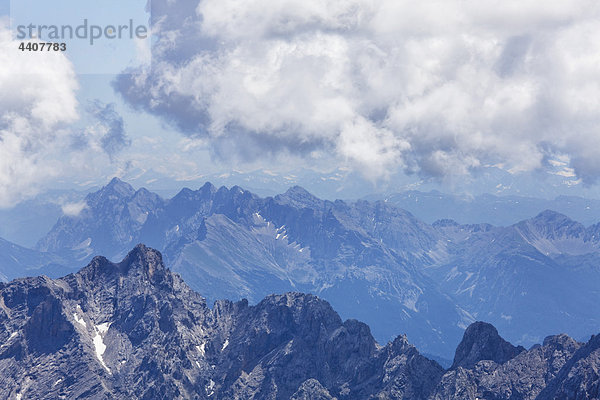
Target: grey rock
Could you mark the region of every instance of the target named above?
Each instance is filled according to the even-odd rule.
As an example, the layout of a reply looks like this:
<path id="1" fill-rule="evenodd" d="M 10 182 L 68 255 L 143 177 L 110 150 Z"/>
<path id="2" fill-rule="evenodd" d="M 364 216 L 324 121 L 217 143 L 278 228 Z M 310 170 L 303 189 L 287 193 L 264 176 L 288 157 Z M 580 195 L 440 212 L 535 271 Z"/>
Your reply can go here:
<path id="1" fill-rule="evenodd" d="M 440 237 L 438 232 L 406 212 L 381 202 L 333 202 L 321 200 L 299 187 L 293 187 L 283 194 L 270 198 L 261 198 L 237 186 L 217 188 L 208 183 L 197 190 L 184 189 L 171 199 L 163 200 L 143 189 L 137 190 L 114 178 L 106 187 L 88 196 L 86 209 L 77 217 L 63 217 L 41 242 L 38 249 L 53 250 L 72 255 L 76 251 L 80 260 L 87 260 L 96 254 L 107 254 L 109 259 L 120 259 L 134 243 L 142 242 L 160 250 L 169 264 L 189 285 L 212 301 L 221 298 L 248 299 L 253 305 L 268 294 L 295 291 L 315 293 L 327 300 L 346 318 L 358 318 L 371 324 L 378 339 L 388 341 L 401 329 L 424 350 L 449 357 L 462 332 L 458 325 L 464 326 L 473 320 L 448 296 L 442 293 L 418 265 L 431 260 L 424 248 L 435 246 Z"/>
<path id="2" fill-rule="evenodd" d="M 307 379 L 292 396 L 289 400 L 336 400 L 336 398 L 332 397 L 327 390 L 320 384 L 318 380 L 314 379 Z"/>
<path id="3" fill-rule="evenodd" d="M 518 355 L 525 350 L 522 346 L 516 347 L 501 338 L 494 326 L 488 323 L 478 321 L 470 325 L 466 330 L 462 340 L 457 348 L 452 366 L 452 370 L 458 367 L 469 368 L 474 367 L 479 361 L 486 360 L 494 361 L 495 363 L 502 364 Z"/>
<path id="4" fill-rule="evenodd" d="M 504 227 L 481 224 L 462 225 L 448 219 L 430 225 L 386 201 L 329 201 L 320 199 L 296 185 L 278 196 L 262 198 L 237 186 L 217 188 L 208 182 L 198 190 L 184 189 L 167 201 L 143 189 L 136 191 L 124 182 L 114 180 L 106 187 L 87 196 L 87 206 L 78 217 L 63 217 L 40 243 L 38 249 L 55 251 L 64 259 L 77 259 L 71 265 L 89 261 L 93 255 L 103 254 L 114 260 L 120 260 L 135 243 L 143 242 L 161 251 L 169 265 L 195 290 L 203 294 L 211 302 L 219 298 L 246 299 L 253 305 L 269 294 L 296 291 L 315 293 L 330 302 L 343 318 L 356 318 L 368 323 L 378 341 L 387 342 L 403 331 L 421 351 L 446 359 L 451 358 L 465 328 L 476 319 L 491 322 L 510 342 L 527 347 L 539 342 L 547 335 L 562 331 L 578 338 L 595 333 L 600 323 L 600 290 L 600 224 L 586 227 L 554 211 L 544 211 L 535 217 Z M 498 198 L 484 197 L 477 201 L 495 204 Z M 515 204 L 523 199 L 513 198 L 502 204 Z M 432 193 L 428 201 L 438 198 Z"/>
<path id="5" fill-rule="evenodd" d="M 382 348 L 377 345 L 366 325 L 354 320 L 342 321 L 329 304 L 315 296 L 298 293 L 269 296 L 254 307 L 246 302 L 217 301 L 212 309 L 208 308 L 204 299 L 164 266 L 161 254 L 140 244 L 119 263 L 112 263 L 103 257 L 95 257 L 90 264 L 77 273 L 55 280 L 44 277 L 22 279 L 0 286 L 0 378 L 4 384 L 0 387 L 0 398 L 16 397 L 46 399 L 79 397 L 92 399 L 217 398 L 287 399 L 291 397 L 320 395 L 348 399 L 366 398 L 381 390 L 395 390 L 396 398 L 424 398 L 442 371 L 441 367 L 423 357 L 403 338 Z M 435 373 L 429 380 L 413 373 L 412 365 Z M 388 387 L 401 385 L 402 390 Z"/>
<path id="6" fill-rule="evenodd" d="M 45 277 L 20 279 L 0 286 L 0 398 L 68 399 L 339 399 L 474 399 L 598 399 L 600 360 L 600 336 L 594 336 L 584 345 L 563 334 L 550 337 L 528 350 L 515 347 L 501 338 L 493 326 L 478 321 L 468 328 L 457 351 L 453 368 L 446 370 L 420 354 L 403 335 L 382 347 L 375 341 L 368 326 L 356 320 L 343 321 L 328 303 L 313 295 L 294 292 L 268 296 L 253 307 L 244 300 L 236 302 L 218 300 L 210 309 L 203 297 L 189 288 L 179 276 L 166 268 L 158 251 L 138 245 L 118 264 L 97 256 L 81 271 L 55 280 Z"/>
<path id="7" fill-rule="evenodd" d="M 128 184 L 114 177 L 108 185 L 96 192 L 88 194 L 85 198 L 85 206 L 78 216 L 62 216 L 56 223 L 47 235 L 40 240 L 36 246 L 37 250 L 45 252 L 58 252 L 72 259 L 83 260 L 88 260 L 94 255 L 104 254 L 111 258 L 120 258 L 135 244 L 139 231 L 146 221 L 151 213 L 155 213 L 163 207 L 165 201 L 157 195 L 143 188 L 136 191 Z"/>
<path id="8" fill-rule="evenodd" d="M 542 346 L 538 345 L 527 351 L 523 351 L 511 359 L 500 364 L 490 360 L 483 360 L 478 362 L 471 368 L 458 367 L 447 372 L 439 383 L 432 398 L 437 400 L 448 399 L 524 399 L 531 400 L 541 398 L 543 392 L 556 378 L 559 373 L 582 345 L 564 334 L 546 338 Z"/>

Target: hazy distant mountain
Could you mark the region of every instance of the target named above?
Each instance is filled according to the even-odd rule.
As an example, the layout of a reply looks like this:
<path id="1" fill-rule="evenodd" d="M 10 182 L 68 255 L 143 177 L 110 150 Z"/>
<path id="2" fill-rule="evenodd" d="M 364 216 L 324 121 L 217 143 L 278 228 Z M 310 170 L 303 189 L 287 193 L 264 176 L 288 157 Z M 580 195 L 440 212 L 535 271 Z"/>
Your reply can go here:
<path id="1" fill-rule="evenodd" d="M 37 243 L 37 250 L 44 251 L 75 252 L 80 260 L 85 260 L 94 255 L 101 254 L 108 254 L 118 258 L 123 256 L 126 251 L 136 243 L 137 235 L 150 213 L 159 209 L 166 203 L 159 196 L 144 189 L 136 191 L 130 185 L 115 178 L 107 186 L 96 192 L 88 194 L 84 200 L 84 205 L 78 215 L 63 215 L 56 223 L 50 232 Z"/>
<path id="2" fill-rule="evenodd" d="M 85 193 L 72 190 L 53 190 L 39 195 L 34 198 L 24 201 L 11 208 L 0 209 L 0 237 L 25 247 L 34 247 L 37 241 L 48 233 L 59 217 L 63 215 L 63 207 L 68 207 L 69 204 L 75 204 L 84 198 Z"/>
<path id="3" fill-rule="evenodd" d="M 311 192 L 318 194 L 321 198 L 332 199 L 343 198 L 341 199 L 359 198 L 377 189 L 375 185 L 358 172 L 349 169 L 339 168 L 326 172 L 321 172 L 300 167 L 292 172 L 274 172 L 267 169 L 259 169 L 248 171 L 231 170 L 226 172 L 208 173 L 202 175 L 183 177 L 176 180 L 159 172 L 151 170 L 139 170 L 134 168 L 126 173 L 121 179 L 137 187 L 150 187 L 155 192 L 170 197 L 178 192 L 182 186 L 195 187 L 201 186 L 204 182 L 209 181 L 218 186 L 232 186 L 241 185 L 246 189 L 262 196 L 273 196 L 283 192 L 292 186 L 298 185 L 311 188 Z"/>
<path id="4" fill-rule="evenodd" d="M 38 248 L 68 254 L 75 251 L 84 259 L 103 253 L 119 260 L 134 243 L 142 242 L 161 250 L 169 264 L 193 288 L 209 298 L 249 299 L 253 304 L 268 294 L 296 290 L 317 294 L 327 300 L 345 317 L 358 318 L 370 324 L 376 337 L 385 342 L 400 330 L 424 352 L 449 358 L 462 330 L 476 318 L 493 322 L 513 342 L 529 347 L 551 332 L 565 332 L 580 338 L 595 332 L 600 324 L 600 289 L 599 225 L 586 227 L 556 212 L 543 212 L 536 217 L 507 227 L 497 227 L 487 224 L 462 225 L 450 220 L 442 220 L 430 225 L 386 201 L 331 202 L 319 199 L 300 187 L 294 187 L 275 197 L 262 198 L 237 186 L 217 188 L 208 183 L 198 190 L 185 189 L 169 200 L 164 200 L 143 189 L 136 191 L 124 182 L 113 180 L 108 186 L 88 196 L 88 205 L 78 217 L 62 217 Z"/>
<path id="5" fill-rule="evenodd" d="M 0 398 L 154 399 L 158 398 L 181 399 L 389 399 L 554 399 L 559 398 L 590 399 L 599 397 L 600 335 L 585 344 L 579 343 L 564 335 L 550 337 L 528 351 L 504 341 L 493 326 L 478 321 L 467 329 L 456 351 L 453 368 L 446 370 L 423 356 L 402 336 L 381 347 L 372 337 L 368 326 L 355 320 L 342 321 L 328 303 L 312 295 L 293 293 L 269 296 L 252 307 L 246 302 L 217 301 L 211 308 L 175 274 L 166 269 L 158 252 L 139 244 L 117 265 L 99 256 L 79 272 L 57 280 L 44 277 L 20 279 L 0 286 Z"/>
<path id="6" fill-rule="evenodd" d="M 26 276 L 45 275 L 52 277 L 60 277 L 74 270 L 74 266 L 71 262 L 69 257 L 63 257 L 53 253 L 43 253 L 22 247 L 18 245 L 0 238 L 0 282 L 7 282 L 13 279 Z"/>
<path id="7" fill-rule="evenodd" d="M 508 227 L 494 227 L 490 225 L 460 225 L 447 220 L 433 224 L 448 240 L 447 254 L 437 263 L 427 267 L 428 275 L 438 282 L 443 292 L 453 296 L 458 304 L 478 319 L 484 319 L 499 327 L 510 339 L 527 346 L 540 341 L 547 332 L 567 332 L 578 337 L 583 337 L 595 331 L 600 324 L 600 314 L 596 305 L 600 299 L 600 293 L 598 289 L 600 281 L 600 242 L 596 234 L 597 226 L 587 228 L 556 212 L 546 211 L 533 218 Z M 587 265 L 577 263 L 582 258 L 587 260 Z"/>
<path id="8" fill-rule="evenodd" d="M 351 205 L 341 201 L 333 202 L 320 200 L 297 186 L 274 198 L 261 198 L 238 187 L 216 189 L 210 183 L 195 191 L 185 189 L 171 199 L 164 201 L 142 189 L 136 191 L 127 184 L 115 179 L 103 189 L 88 196 L 87 206 L 78 217 L 62 217 L 37 248 L 44 250 L 78 252 L 84 259 L 90 255 L 104 253 L 118 260 L 134 242 L 142 242 L 162 250 L 169 263 L 191 287 L 212 299 L 223 297 L 235 299 L 247 298 L 254 303 L 270 293 L 298 290 L 319 294 L 330 301 L 343 315 L 362 319 L 372 324 L 378 337 L 388 339 L 401 327 L 426 351 L 447 356 L 460 336 L 461 328 L 473 321 L 450 298 L 437 290 L 436 285 L 415 266 L 414 260 L 428 259 L 422 248 L 435 245 L 436 230 L 416 220 L 408 213 L 381 203 L 359 202 Z"/>
<path id="9" fill-rule="evenodd" d="M 525 219 L 530 218 L 547 209 L 554 210 L 586 225 L 594 224 L 600 222 L 600 200 L 590 199 L 574 196 L 559 196 L 551 200 L 540 198 L 510 195 L 499 196 L 488 194 L 477 195 L 473 197 L 447 194 L 436 191 L 425 192 L 412 190 L 389 195 L 371 195 L 364 198 L 371 201 L 383 200 L 410 212 L 423 221 L 430 223 L 442 219 L 452 219 L 464 224 L 487 223 L 498 226 L 508 226 Z"/>

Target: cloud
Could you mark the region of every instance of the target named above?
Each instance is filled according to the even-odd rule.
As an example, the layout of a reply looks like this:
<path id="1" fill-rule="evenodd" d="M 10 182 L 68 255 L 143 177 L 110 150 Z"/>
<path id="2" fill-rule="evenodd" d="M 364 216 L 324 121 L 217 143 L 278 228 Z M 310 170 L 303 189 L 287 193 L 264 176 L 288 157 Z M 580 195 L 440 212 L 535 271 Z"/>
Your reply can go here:
<path id="1" fill-rule="evenodd" d="M 116 111 L 114 103 L 110 103 L 106 104 L 98 100 L 93 100 L 88 104 L 87 111 L 93 119 L 93 124 L 86 127 L 83 134 L 78 136 L 74 144 L 77 147 L 89 147 L 94 149 L 103 151 L 111 158 L 132 143 L 125 132 L 125 125 L 122 116 Z"/>
<path id="2" fill-rule="evenodd" d="M 57 143 L 62 143 L 69 134 L 67 126 L 78 119 L 75 93 L 78 86 L 72 66 L 65 56 L 59 52 L 49 52 L 42 55 L 18 51 L 18 42 L 11 40 L 11 33 L 6 26 L 6 21 L 0 21 L 0 100 L 0 207 L 13 204 L 24 197 L 35 194 L 40 183 L 58 174 L 58 165 L 47 160 L 47 156 L 57 153 Z"/>
<path id="3" fill-rule="evenodd" d="M 318 0 L 204 0 L 200 1 L 152 0 L 152 12 L 155 40 L 151 67 L 118 77 L 114 86 L 136 108 L 158 115 L 188 136 L 208 141 L 220 157 L 237 156 L 247 160 L 280 154 L 294 154 L 309 158 L 317 154 L 328 154 L 351 163 L 371 177 L 384 176 L 397 169 L 428 176 L 444 177 L 467 174 L 482 167 L 501 165 L 512 174 L 546 167 L 548 159 L 565 156 L 577 177 L 592 184 L 600 173 L 597 142 L 600 118 L 600 3 L 588 0 L 539 2 L 527 0 L 518 3 L 453 0 L 441 2 L 420 2 L 397 0 L 353 0 L 329 3 Z"/>
<path id="4" fill-rule="evenodd" d="M 74 217 L 79 216 L 80 213 L 86 208 L 87 208 L 87 204 L 84 200 L 79 202 L 62 204 L 61 208 L 64 215 Z"/>
<path id="5" fill-rule="evenodd" d="M 5 20 L 0 20 L 0 108 L 0 207 L 9 207 L 40 192 L 58 179 L 65 181 L 71 181 L 104 173 L 121 162 L 116 156 L 130 143 L 123 119 L 116 110 L 113 103 L 106 104 L 97 100 L 88 103 L 84 113 L 80 115 L 80 105 L 77 98 L 79 84 L 73 66 L 63 52 L 45 52 L 41 54 L 18 50 L 19 42 L 13 40 Z M 67 207 L 65 213 L 76 211 L 74 207 Z"/>

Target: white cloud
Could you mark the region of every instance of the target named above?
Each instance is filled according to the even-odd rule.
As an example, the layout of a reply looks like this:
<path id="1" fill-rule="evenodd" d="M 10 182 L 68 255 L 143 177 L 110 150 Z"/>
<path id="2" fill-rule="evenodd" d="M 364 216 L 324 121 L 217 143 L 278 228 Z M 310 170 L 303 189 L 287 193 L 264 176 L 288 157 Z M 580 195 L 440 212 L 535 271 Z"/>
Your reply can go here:
<path id="1" fill-rule="evenodd" d="M 352 162 L 369 176 L 383 176 L 397 168 L 428 175 L 441 176 L 461 175 L 483 166 L 498 165 L 511 172 L 529 171 L 545 166 L 549 157 L 567 156 L 576 175 L 591 183 L 600 172 L 596 146 L 600 119 L 600 4 L 594 1 L 553 1 L 489 2 L 456 0 L 423 2 L 395 0 L 353 0 L 342 2 L 325 2 L 317 0 L 204 0 L 198 3 L 178 0 L 153 0 L 153 17 L 158 21 L 152 70 L 138 75 L 121 77 L 115 85 L 128 101 L 173 123 L 189 136 L 208 138 L 216 152 L 227 157 L 237 153 L 249 159 L 287 152 L 304 155 L 329 154 Z"/>
<path id="2" fill-rule="evenodd" d="M 87 209 L 87 203 L 84 201 L 79 201 L 81 202 L 69 203 L 63 204 L 61 207 L 63 214 L 67 216 L 75 217 L 79 215 L 86 207 Z"/>
<path id="3" fill-rule="evenodd" d="M 10 31 L 5 26 L 4 21 L 0 21 L 0 100 L 0 206 L 8 206 L 26 196 L 34 194 L 37 190 L 38 184 L 58 173 L 58 165 L 52 161 L 47 160 L 46 156 L 55 154 L 58 150 L 56 144 L 62 142 L 69 134 L 64 125 L 74 122 L 78 118 L 75 94 L 78 85 L 71 64 L 61 52 L 45 52 L 41 54 L 18 51 L 18 42 L 12 40 Z"/>

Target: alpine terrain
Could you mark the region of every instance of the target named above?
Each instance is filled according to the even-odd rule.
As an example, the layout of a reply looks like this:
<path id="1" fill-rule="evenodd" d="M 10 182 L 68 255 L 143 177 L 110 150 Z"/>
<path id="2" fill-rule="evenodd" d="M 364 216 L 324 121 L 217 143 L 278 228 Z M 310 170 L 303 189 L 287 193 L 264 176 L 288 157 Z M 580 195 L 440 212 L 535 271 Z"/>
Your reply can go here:
<path id="1" fill-rule="evenodd" d="M 496 325 L 510 341 L 528 347 L 554 332 L 566 332 L 580 340 L 597 331 L 600 324 L 600 285 L 600 224 L 586 227 L 554 211 L 545 211 L 533 218 L 503 228 L 484 224 L 461 225 L 452 220 L 440 220 L 430 225 L 386 201 L 328 201 L 319 199 L 300 187 L 294 187 L 278 196 L 262 198 L 237 186 L 216 188 L 208 182 L 198 190 L 184 189 L 167 201 L 145 189 L 135 190 L 126 183 L 115 178 L 110 184 L 86 198 L 86 205 L 78 216 L 63 216 L 37 246 L 37 250 L 72 259 L 71 265 L 89 261 L 93 255 L 106 254 L 111 260 L 120 260 L 135 243 L 141 242 L 160 250 L 168 264 L 194 289 L 213 301 L 220 298 L 247 299 L 253 305 L 269 294 L 296 291 L 312 293 L 328 301 L 345 318 L 355 318 L 369 323 L 376 338 L 384 343 L 402 331 L 421 351 L 450 359 L 464 329 L 474 320 L 483 319 Z"/>
<path id="2" fill-rule="evenodd" d="M 600 336 L 594 336 L 586 343 L 580 343 L 564 335 L 552 336 L 528 350 L 507 343 L 490 323 L 476 322 L 467 328 L 455 353 L 453 365 L 447 370 L 422 355 L 401 335 L 382 347 L 375 341 L 368 326 L 355 320 L 343 321 L 327 302 L 315 296 L 296 292 L 269 296 L 252 307 L 247 301 L 216 301 L 210 309 L 202 296 L 189 288 L 178 275 L 165 268 L 160 253 L 139 244 L 119 264 L 112 263 L 103 257 L 95 257 L 82 271 L 54 280 L 44 277 L 19 279 L 0 287 L 0 398 L 154 399 L 158 398 L 179 399 L 463 399 L 591 399 L 600 396 Z"/>

